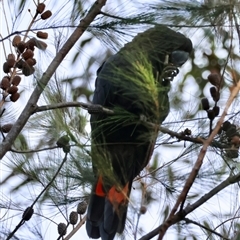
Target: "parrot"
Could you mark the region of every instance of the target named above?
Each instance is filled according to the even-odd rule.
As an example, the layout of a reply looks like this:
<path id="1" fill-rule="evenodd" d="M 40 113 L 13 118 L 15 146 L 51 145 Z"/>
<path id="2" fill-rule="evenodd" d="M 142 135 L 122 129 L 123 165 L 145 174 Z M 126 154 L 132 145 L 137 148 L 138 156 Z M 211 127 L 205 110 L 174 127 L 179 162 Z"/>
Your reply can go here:
<path id="1" fill-rule="evenodd" d="M 182 34 L 173 30 L 166 26 L 157 23 L 156 25 L 140 33 L 134 37 L 132 41 L 126 44 L 115 54 L 109 57 L 98 69 L 92 103 L 113 110 L 113 114 L 105 113 L 91 113 L 90 121 L 91 127 L 91 152 L 94 180 L 91 193 L 89 200 L 86 221 L 86 230 L 89 237 L 94 239 L 111 240 L 115 238 L 116 232 L 120 234 L 124 231 L 130 194 L 133 181 L 146 166 L 149 162 L 152 155 L 157 138 L 159 126 L 165 119 L 169 112 L 169 102 L 168 93 L 170 89 L 171 82 L 176 74 L 172 74 L 188 60 L 193 48 L 191 40 Z"/>

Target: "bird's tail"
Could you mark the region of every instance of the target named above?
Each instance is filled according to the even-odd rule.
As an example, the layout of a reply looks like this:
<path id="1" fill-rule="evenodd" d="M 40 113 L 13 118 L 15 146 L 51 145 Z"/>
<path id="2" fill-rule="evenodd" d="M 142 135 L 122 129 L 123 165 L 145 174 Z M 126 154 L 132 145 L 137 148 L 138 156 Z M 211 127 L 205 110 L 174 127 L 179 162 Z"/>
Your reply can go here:
<path id="1" fill-rule="evenodd" d="M 104 240 L 112 240 L 117 232 L 122 233 L 124 229 L 127 214 L 127 210 L 130 191 L 131 189 L 132 181 L 127 183 L 124 187 L 120 188 L 116 186 L 112 186 L 106 192 L 104 185 L 102 177 L 101 176 L 97 179 L 97 183 L 94 185 L 91 197 L 89 203 L 87 216 L 86 229 L 89 237 L 95 239 L 100 237 Z"/>

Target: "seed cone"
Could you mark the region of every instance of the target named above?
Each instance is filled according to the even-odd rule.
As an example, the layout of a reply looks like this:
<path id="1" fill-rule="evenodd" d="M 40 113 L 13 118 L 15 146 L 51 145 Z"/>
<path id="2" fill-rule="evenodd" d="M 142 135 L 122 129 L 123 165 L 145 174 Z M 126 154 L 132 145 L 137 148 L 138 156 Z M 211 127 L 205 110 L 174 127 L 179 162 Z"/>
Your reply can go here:
<path id="1" fill-rule="evenodd" d="M 13 125 L 13 124 L 8 123 L 10 124 L 6 124 L 2 126 L 1 127 L 1 131 L 4 133 L 8 133 L 11 129 Z"/>
<path id="2" fill-rule="evenodd" d="M 219 91 L 217 91 L 216 87 L 211 87 L 210 90 L 211 95 L 214 101 L 217 102 L 218 102 L 220 98 L 220 94 Z"/>
<path id="3" fill-rule="evenodd" d="M 8 57 L 6 58 L 10 59 L 14 59 L 15 61 L 16 58 L 14 54 L 8 54 Z"/>
<path id="4" fill-rule="evenodd" d="M 231 125 L 232 124 L 228 121 L 226 121 L 224 122 L 222 127 L 224 131 L 228 131 L 227 130 Z"/>
<path id="5" fill-rule="evenodd" d="M 67 136 L 69 135 L 63 135 L 65 136 L 60 137 L 57 142 L 57 144 L 56 142 L 57 146 L 63 148 L 63 147 L 68 145 L 70 140 L 71 139 Z"/>
<path id="6" fill-rule="evenodd" d="M 16 60 L 12 58 L 8 58 L 7 61 L 8 67 L 11 68 L 13 67 L 16 61 L 14 61 Z"/>
<path id="7" fill-rule="evenodd" d="M 202 98 L 201 100 L 202 106 L 205 111 L 209 110 L 210 106 L 209 107 L 209 102 L 207 98 Z"/>
<path id="8" fill-rule="evenodd" d="M 14 94 L 18 91 L 18 87 L 13 85 L 14 86 L 8 87 L 10 88 L 6 91 L 10 94 Z"/>
<path id="9" fill-rule="evenodd" d="M 21 36 L 19 35 L 15 35 L 13 39 L 12 44 L 13 47 L 17 47 L 18 45 L 21 41 Z"/>
<path id="10" fill-rule="evenodd" d="M 237 133 L 236 128 L 235 128 L 232 126 L 231 126 L 227 129 L 226 134 L 227 137 L 232 137 Z"/>
<path id="11" fill-rule="evenodd" d="M 22 216 L 22 219 L 26 221 L 30 220 L 34 212 L 34 209 L 31 207 L 27 207 Z"/>
<path id="12" fill-rule="evenodd" d="M 5 90 L 10 87 L 10 83 L 9 78 L 5 77 L 2 79 L 2 80 L 0 85 L 1 89 Z"/>
<path id="13" fill-rule="evenodd" d="M 19 99 L 20 95 L 17 91 L 16 93 L 15 93 L 10 96 L 10 100 L 13 102 L 15 102 Z"/>
<path id="14" fill-rule="evenodd" d="M 43 13 L 43 12 L 45 8 L 45 4 L 43 3 L 39 3 L 37 7 L 37 11 L 39 14 Z"/>
<path id="15" fill-rule="evenodd" d="M 60 236 L 62 236 L 66 235 L 67 231 L 67 225 L 64 223 L 59 223 L 58 226 L 58 232 Z"/>
<path id="16" fill-rule="evenodd" d="M 18 43 L 17 48 L 20 53 L 23 53 L 26 47 L 26 43 L 22 41 Z"/>
<path id="17" fill-rule="evenodd" d="M 46 32 L 38 31 L 37 33 L 37 37 L 43 39 L 47 39 L 48 37 L 48 33 Z"/>
<path id="18" fill-rule="evenodd" d="M 145 214 L 147 210 L 146 206 L 141 206 L 140 208 L 140 212 L 141 214 Z"/>
<path id="19" fill-rule="evenodd" d="M 26 60 L 33 57 L 34 55 L 33 51 L 31 49 L 27 49 L 22 55 L 22 56 L 24 59 L 25 60 Z"/>
<path id="20" fill-rule="evenodd" d="M 29 49 L 33 51 L 34 51 L 34 47 L 36 46 L 35 39 L 36 38 L 32 38 L 26 42 L 26 46 L 28 50 Z"/>
<path id="21" fill-rule="evenodd" d="M 212 110 L 208 110 L 208 117 L 211 121 L 212 120 L 215 118 L 215 112 Z"/>
<path id="22" fill-rule="evenodd" d="M 23 66 L 22 71 L 23 75 L 28 76 L 32 75 L 34 72 L 35 71 L 34 67 L 30 66 L 25 62 L 25 64 Z"/>
<path id="23" fill-rule="evenodd" d="M 6 61 L 5 63 L 4 61 L 3 68 L 4 73 L 9 73 L 10 72 L 10 68 L 11 68 Z"/>
<path id="24" fill-rule="evenodd" d="M 12 85 L 17 86 L 18 86 L 21 81 L 21 77 L 17 75 L 13 77 L 15 78 L 12 79 Z"/>
<path id="25" fill-rule="evenodd" d="M 44 20 L 45 20 L 51 17 L 52 13 L 50 10 L 49 10 L 45 11 L 45 12 L 41 14 L 41 19 Z"/>
<path id="26" fill-rule="evenodd" d="M 75 225 L 78 221 L 78 213 L 76 211 L 72 211 L 70 214 L 69 219 L 70 224 Z"/>
<path id="27" fill-rule="evenodd" d="M 213 110 L 215 114 L 215 116 L 218 116 L 220 111 L 220 110 L 219 106 L 215 106 L 214 105 Z"/>
<path id="28" fill-rule="evenodd" d="M 85 213 L 87 208 L 87 202 L 85 201 L 83 201 L 79 203 L 77 207 L 77 213 L 81 215 Z"/>
<path id="29" fill-rule="evenodd" d="M 209 82 L 213 85 L 218 88 L 220 88 L 221 82 L 221 78 L 218 74 L 214 73 L 211 73 L 208 77 Z"/>
<path id="30" fill-rule="evenodd" d="M 28 58 L 26 61 L 26 63 L 30 66 L 34 66 L 36 64 L 36 60 L 33 58 Z"/>

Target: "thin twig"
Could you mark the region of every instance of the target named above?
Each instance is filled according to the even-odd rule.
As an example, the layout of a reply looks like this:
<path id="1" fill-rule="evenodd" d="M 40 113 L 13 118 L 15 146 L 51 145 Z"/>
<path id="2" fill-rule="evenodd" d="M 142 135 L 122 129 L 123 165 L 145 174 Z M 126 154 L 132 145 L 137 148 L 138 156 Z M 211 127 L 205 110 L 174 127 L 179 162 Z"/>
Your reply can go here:
<path id="1" fill-rule="evenodd" d="M 222 238 L 220 239 L 229 240 L 231 239 L 225 237 L 219 233 L 199 223 L 188 218 L 184 218 L 184 219 L 187 224 L 191 224 L 190 223 L 198 226 L 208 231 L 209 232 L 210 232 L 220 237 Z"/>

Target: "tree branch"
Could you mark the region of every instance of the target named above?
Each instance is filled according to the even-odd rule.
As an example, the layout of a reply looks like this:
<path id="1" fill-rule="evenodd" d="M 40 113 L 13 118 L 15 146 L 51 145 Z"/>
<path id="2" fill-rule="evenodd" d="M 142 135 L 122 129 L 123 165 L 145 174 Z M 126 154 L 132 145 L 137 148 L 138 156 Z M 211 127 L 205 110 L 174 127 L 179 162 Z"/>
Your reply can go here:
<path id="1" fill-rule="evenodd" d="M 100 12 L 102 7 L 105 5 L 107 0 L 97 0 L 92 7 L 84 19 L 81 20 L 78 26 L 60 50 L 56 55 L 38 83 L 26 105 L 24 109 L 16 122 L 0 146 L 0 158 L 1 160 L 8 150 L 9 151 L 14 141 L 27 122 L 31 115 L 34 111 L 36 107 L 36 104 L 45 87 L 48 83 L 50 79 L 55 72 L 59 65 L 70 50 L 79 39 L 87 28 L 95 18 Z"/>

